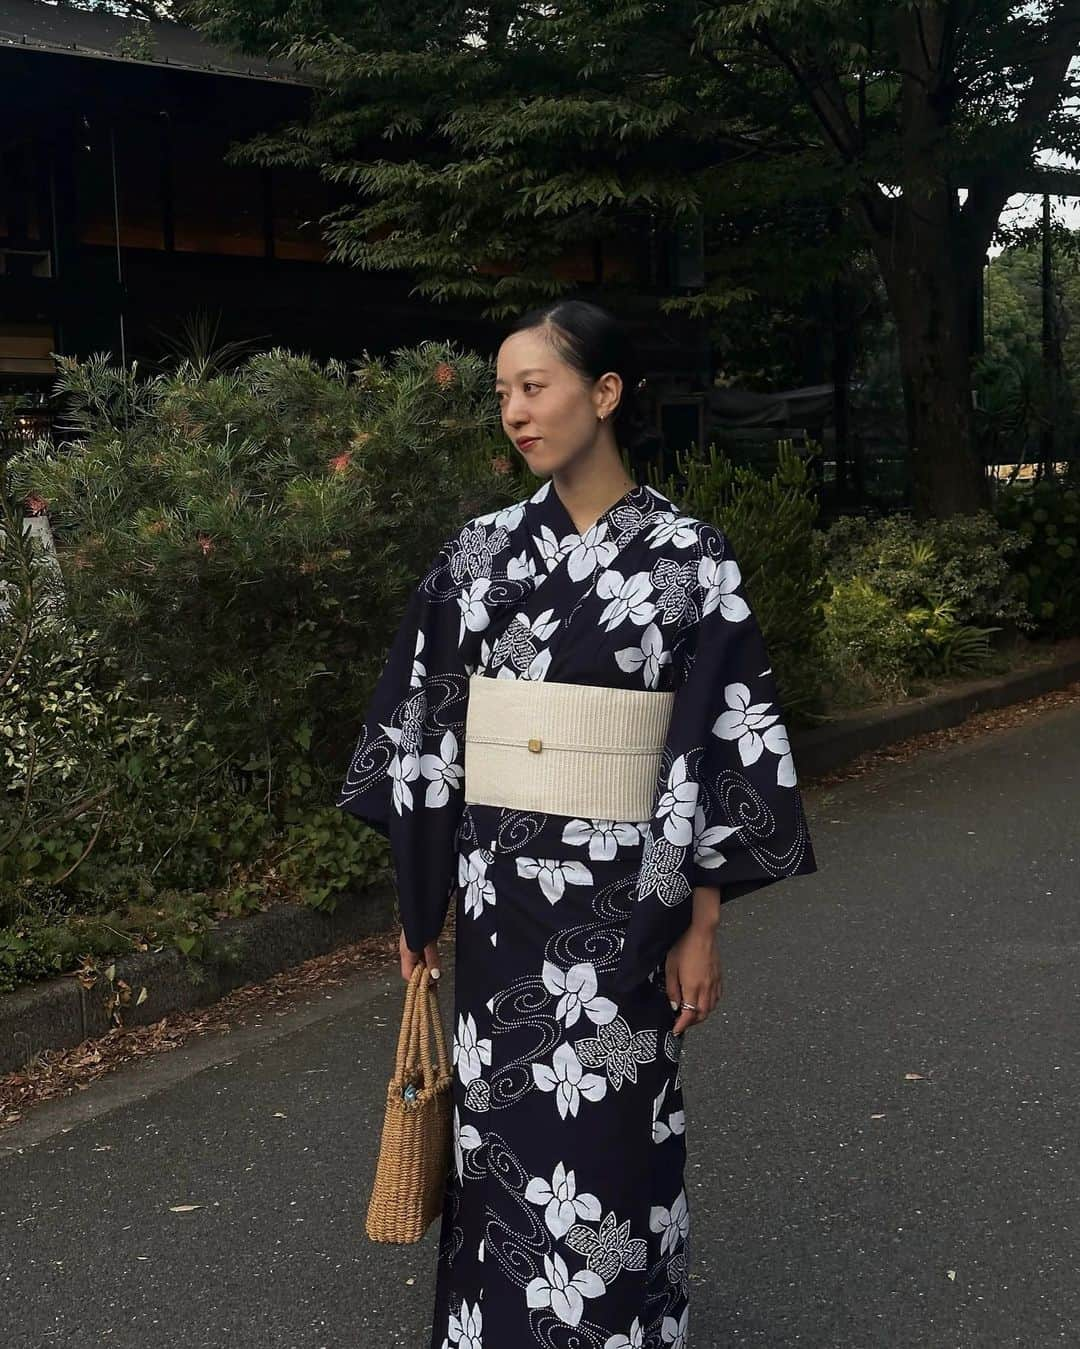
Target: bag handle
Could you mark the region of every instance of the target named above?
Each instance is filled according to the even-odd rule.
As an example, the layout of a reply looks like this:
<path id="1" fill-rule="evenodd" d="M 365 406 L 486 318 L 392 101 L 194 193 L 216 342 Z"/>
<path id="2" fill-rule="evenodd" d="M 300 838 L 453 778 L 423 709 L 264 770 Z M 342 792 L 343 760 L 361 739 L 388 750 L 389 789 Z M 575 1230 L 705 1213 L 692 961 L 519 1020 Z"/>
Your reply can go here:
<path id="1" fill-rule="evenodd" d="M 422 980 L 428 972 L 423 963 L 417 963 L 412 972 L 406 990 L 404 1007 L 398 1041 L 395 1064 L 395 1078 L 399 1081 L 404 1079 L 407 1063 L 415 1061 L 416 1021 L 416 1010 L 417 996 Z"/>
<path id="2" fill-rule="evenodd" d="M 436 985 L 432 982 L 429 986 L 431 1022 L 435 1036 L 439 1075 L 444 1078 L 450 1076 L 451 1068 L 442 1020 L 439 1010 Z"/>
<path id="3" fill-rule="evenodd" d="M 412 971 L 406 991 L 405 1004 L 398 1041 L 395 1070 L 397 1080 L 404 1080 L 407 1065 L 416 1064 L 418 1048 L 424 1087 L 433 1090 L 436 1080 L 436 1069 L 441 1077 L 446 1078 L 451 1074 L 445 1036 L 437 1001 L 436 992 L 427 965 L 419 961 Z M 431 1031 L 435 1036 L 437 1064 L 432 1061 Z"/>
<path id="4" fill-rule="evenodd" d="M 436 1083 L 436 1068 L 442 1077 L 448 1077 L 449 1071 L 444 1034 L 434 985 L 429 978 L 419 996 L 418 1013 L 420 1020 L 420 1050 L 424 1087 L 433 1091 Z M 432 1063 L 431 1031 L 435 1034 L 437 1053 L 437 1064 Z"/>

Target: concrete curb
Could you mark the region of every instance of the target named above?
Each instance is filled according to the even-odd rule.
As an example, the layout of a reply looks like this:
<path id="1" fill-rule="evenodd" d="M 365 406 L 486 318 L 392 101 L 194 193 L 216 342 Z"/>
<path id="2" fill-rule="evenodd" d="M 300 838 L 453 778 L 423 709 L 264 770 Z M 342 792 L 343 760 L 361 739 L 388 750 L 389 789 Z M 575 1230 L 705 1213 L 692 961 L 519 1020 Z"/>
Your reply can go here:
<path id="1" fill-rule="evenodd" d="M 261 981 L 304 960 L 390 927 L 396 916 L 394 888 L 386 886 L 342 898 L 334 915 L 283 903 L 256 915 L 223 921 L 215 932 L 226 959 L 210 966 L 195 966 L 173 950 L 116 959 L 115 978 L 131 986 L 132 1000 L 122 1011 L 124 1025 L 150 1024 L 171 1012 L 209 1005 L 236 987 Z M 849 762 L 859 755 L 906 738 L 961 723 L 976 711 L 1018 703 L 1080 680 L 1080 655 L 1072 655 L 1036 668 L 970 682 L 898 707 L 791 734 L 801 785 Z M 102 1036 L 112 1025 L 106 1001 L 113 991 L 103 979 L 89 991 L 69 975 L 0 996 L 0 1074 L 18 1070 L 41 1050 L 70 1048 L 90 1037 Z M 134 1001 L 145 987 L 147 998 L 137 1007 Z"/>
<path id="2" fill-rule="evenodd" d="M 947 690 L 874 713 L 855 716 L 791 735 L 793 754 L 801 783 L 835 770 L 862 754 L 914 736 L 957 725 L 976 712 L 1022 702 L 1080 680 L 1080 654 L 1075 654 L 1034 668 L 958 684 Z"/>
<path id="3" fill-rule="evenodd" d="M 213 1004 L 234 988 L 264 981 L 273 974 L 391 926 L 396 913 L 394 887 L 387 885 L 343 898 L 333 914 L 284 903 L 252 915 L 221 921 L 214 933 L 221 955 L 214 963 L 195 965 L 174 949 L 116 958 L 113 985 L 101 977 L 92 989 L 85 989 L 73 975 L 52 979 L 0 996 L 0 1074 L 16 1071 L 42 1050 L 71 1048 L 87 1038 L 104 1035 L 112 1025 L 108 1003 L 121 979 L 131 987 L 131 1001 L 121 1009 L 124 1026 L 151 1024 L 169 1013 Z M 143 987 L 148 995 L 139 1006 L 134 1003 Z"/>

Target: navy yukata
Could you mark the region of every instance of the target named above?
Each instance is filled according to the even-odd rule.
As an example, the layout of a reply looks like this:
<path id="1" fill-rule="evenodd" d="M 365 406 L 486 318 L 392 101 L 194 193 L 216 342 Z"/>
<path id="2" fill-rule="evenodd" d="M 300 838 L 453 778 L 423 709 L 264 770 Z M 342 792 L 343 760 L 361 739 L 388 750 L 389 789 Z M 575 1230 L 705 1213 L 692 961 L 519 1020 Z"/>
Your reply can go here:
<path id="1" fill-rule="evenodd" d="M 636 485 L 580 535 L 550 480 L 523 501 L 470 521 L 445 544 L 413 593 L 367 712 L 338 804 L 390 837 L 406 944 L 417 952 L 440 934 L 450 900 L 456 903 L 453 1150 L 439 1238 L 437 1284 L 430 1349 L 688 1349 L 689 1208 L 684 1184 L 685 1128 L 676 1019 L 664 989 L 665 954 L 690 922 L 694 885 L 718 886 L 725 900 L 817 869 L 772 670 L 729 543 L 721 529 L 689 516 L 653 487 Z M 650 819 L 630 821 L 588 819 L 464 802 L 464 736 L 469 676 L 473 675 L 676 692 Z"/>

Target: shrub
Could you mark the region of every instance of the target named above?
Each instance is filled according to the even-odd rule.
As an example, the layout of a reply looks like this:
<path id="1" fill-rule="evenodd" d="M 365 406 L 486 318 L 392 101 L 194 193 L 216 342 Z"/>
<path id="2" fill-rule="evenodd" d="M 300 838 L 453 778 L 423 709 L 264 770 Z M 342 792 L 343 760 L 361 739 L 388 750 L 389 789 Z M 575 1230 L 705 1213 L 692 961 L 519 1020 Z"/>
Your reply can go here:
<path id="1" fill-rule="evenodd" d="M 960 624 L 996 624 L 1030 630 L 1032 626 L 1022 584 L 1017 579 L 1009 560 L 1027 546 L 1021 532 L 1004 528 L 988 510 L 969 515 L 956 515 L 943 520 L 917 521 L 904 512 L 882 518 L 841 517 L 823 535 L 827 569 L 834 583 L 860 576 L 901 610 L 947 603 L 954 618 Z"/>
<path id="2" fill-rule="evenodd" d="M 1009 566 L 1009 553 L 1022 550 L 1025 541 L 1018 533 L 1002 529 L 989 511 L 970 516 L 956 516 L 940 521 L 915 522 L 907 513 L 880 519 L 853 517 L 838 519 L 822 537 L 833 592 L 826 606 L 826 633 L 822 650 L 832 703 L 837 707 L 909 696 L 918 680 L 952 677 L 986 668 L 995 659 L 989 636 L 1009 625 L 1019 629 L 1032 626 L 1021 588 Z M 991 624 L 975 622 L 987 618 L 1002 620 Z"/>
<path id="3" fill-rule="evenodd" d="M 995 515 L 1001 523 L 1020 534 L 1027 541 L 1027 549 L 1015 565 L 1019 584 L 1039 635 L 1057 639 L 1080 634 L 1080 566 L 1078 562 L 1078 539 L 1080 535 L 1080 490 L 1051 481 L 1044 481 L 1032 484 L 1016 483 L 999 491 L 995 505 Z"/>
<path id="4" fill-rule="evenodd" d="M 789 726 L 814 718 L 822 702 L 822 668 L 816 653 L 824 628 L 823 604 L 828 592 L 821 545 L 812 526 L 817 514 L 814 483 L 805 459 L 787 443 L 781 443 L 777 466 L 770 477 L 734 463 L 712 444 L 706 455 L 677 454 L 674 473 L 662 479 L 655 464 L 649 467 L 648 480 L 693 516 L 715 523 L 730 538 L 754 612 L 762 628 Z"/>
<path id="5" fill-rule="evenodd" d="M 496 412 L 486 361 L 429 343 L 394 354 L 391 364 L 367 358 L 354 369 L 277 351 L 251 357 L 240 369 L 199 379 L 189 367 L 143 379 L 98 360 L 62 363 L 59 385 L 79 437 L 55 451 L 44 443 L 12 460 L 20 494 L 35 493 L 49 504 L 73 620 L 121 657 L 127 682 L 149 702 L 199 707 L 203 729 L 223 755 L 236 756 L 237 768 L 270 782 L 268 800 L 280 818 L 284 800 L 315 785 L 315 773 L 286 782 L 284 763 L 301 756 L 312 765 L 343 765 L 349 749 L 341 732 L 364 706 L 409 590 L 440 540 L 467 515 L 512 500 L 516 483 L 491 469 Z"/>
<path id="6" fill-rule="evenodd" d="M 363 709 L 410 587 L 442 538 L 466 517 L 515 500 L 526 488 L 492 428 L 499 417 L 485 361 L 426 344 L 349 369 L 278 351 L 251 358 L 235 372 L 190 365 L 145 379 L 96 359 L 61 364 L 71 437 L 58 448 L 39 441 L 11 457 L 1 498 L 13 521 L 31 496 L 51 512 L 65 603 L 48 609 L 27 582 L 42 566 L 18 531 L 0 559 L 0 592 L 7 620 L 0 628 L 0 850 L 0 984 L 71 966 L 78 952 L 90 958 L 165 939 L 195 957 L 212 951 L 215 918 L 284 897 L 333 909 L 339 896 L 388 874 L 388 849 L 379 835 L 345 820 L 331 805 Z"/>
<path id="7" fill-rule="evenodd" d="M 101 650 L 98 635 L 61 630 L 36 636 L 0 697 L 0 922 L 27 911 L 42 887 L 63 889 L 69 911 L 88 911 L 98 905 L 147 900 L 168 885 L 211 886 L 225 883 L 230 865 L 255 853 L 273 827 L 261 798 L 250 791 L 248 781 L 202 732 L 191 708 L 175 708 L 171 715 L 147 710 L 123 680 L 120 658 Z"/>
<path id="8" fill-rule="evenodd" d="M 821 647 L 832 706 L 847 706 L 887 699 L 898 700 L 908 695 L 907 685 L 919 640 L 917 633 L 904 619 L 891 599 L 859 575 L 836 582 L 824 607 L 826 625 Z"/>

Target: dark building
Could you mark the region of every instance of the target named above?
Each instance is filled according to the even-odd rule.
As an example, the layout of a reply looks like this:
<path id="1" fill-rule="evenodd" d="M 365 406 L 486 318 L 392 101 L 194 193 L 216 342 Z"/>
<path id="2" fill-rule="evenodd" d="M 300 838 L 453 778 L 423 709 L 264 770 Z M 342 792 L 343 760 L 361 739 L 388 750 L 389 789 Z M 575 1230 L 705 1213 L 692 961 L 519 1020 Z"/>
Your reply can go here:
<path id="1" fill-rule="evenodd" d="M 227 165 L 227 147 L 303 112 L 310 89 L 289 67 L 215 49 L 194 31 L 173 23 L 143 23 L 25 0 L 0 0 L 0 393 L 46 394 L 53 374 L 52 352 L 83 356 L 105 350 L 117 361 L 157 359 L 188 318 L 199 311 L 219 321 L 218 340 L 248 339 L 342 359 L 430 339 L 453 339 L 481 351 L 494 350 L 499 329 L 464 307 L 410 298 L 411 275 L 361 271 L 328 262 L 317 219 L 334 205 L 332 189 L 311 172 Z M 700 237 L 648 230 L 621 235 L 617 245 L 586 242 L 558 268 L 569 284 L 621 277 L 634 283 L 627 316 L 638 333 L 655 387 L 674 401 L 657 413 L 677 443 L 705 434 L 703 389 L 710 379 L 708 345 L 700 323 L 657 317 L 655 300 L 674 284 L 699 285 Z"/>

